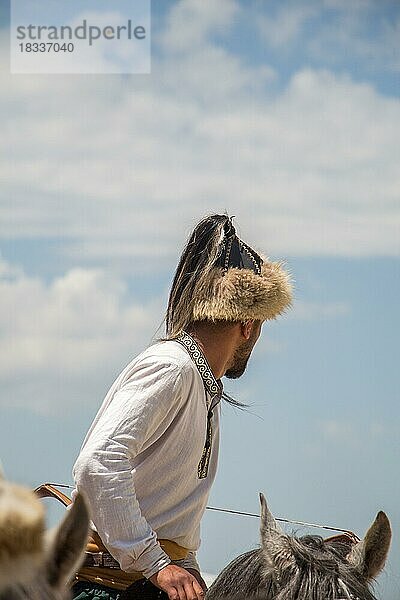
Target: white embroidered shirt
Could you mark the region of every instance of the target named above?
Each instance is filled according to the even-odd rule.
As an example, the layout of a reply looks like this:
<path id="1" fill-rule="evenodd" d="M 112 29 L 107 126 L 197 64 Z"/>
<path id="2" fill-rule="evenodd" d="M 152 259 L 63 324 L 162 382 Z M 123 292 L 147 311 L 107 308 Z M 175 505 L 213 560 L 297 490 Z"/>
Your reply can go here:
<path id="1" fill-rule="evenodd" d="M 199 479 L 198 468 L 206 441 L 208 412 L 211 395 L 207 393 L 199 369 L 185 348 L 178 341 L 163 341 L 150 347 L 132 361 L 119 376 L 110 389 L 85 439 L 73 471 L 77 489 L 85 492 L 89 501 L 92 519 L 104 544 L 125 571 L 141 570 L 147 578 L 171 562 L 156 539 L 170 539 L 193 552 L 200 545 L 200 522 L 216 472 L 219 441 L 219 405 L 214 410 L 211 418 L 212 430 L 211 453 L 206 477 Z M 191 338 L 187 336 L 193 350 L 204 366 L 204 357 Z"/>

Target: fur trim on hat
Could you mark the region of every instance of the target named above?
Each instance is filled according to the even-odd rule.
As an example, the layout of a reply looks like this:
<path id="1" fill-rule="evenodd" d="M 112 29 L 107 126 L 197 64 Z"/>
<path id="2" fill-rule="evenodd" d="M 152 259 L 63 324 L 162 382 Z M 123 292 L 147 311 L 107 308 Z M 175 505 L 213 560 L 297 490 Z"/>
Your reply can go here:
<path id="1" fill-rule="evenodd" d="M 194 321 L 210 320 L 215 321 L 233 321 L 258 320 L 262 321 L 274 319 L 291 305 L 292 297 L 292 287 L 289 275 L 284 269 L 281 263 L 264 261 L 259 275 L 249 269 L 229 268 L 227 272 L 220 268 L 213 268 L 207 276 L 202 280 L 201 285 L 195 292 L 192 312 Z"/>

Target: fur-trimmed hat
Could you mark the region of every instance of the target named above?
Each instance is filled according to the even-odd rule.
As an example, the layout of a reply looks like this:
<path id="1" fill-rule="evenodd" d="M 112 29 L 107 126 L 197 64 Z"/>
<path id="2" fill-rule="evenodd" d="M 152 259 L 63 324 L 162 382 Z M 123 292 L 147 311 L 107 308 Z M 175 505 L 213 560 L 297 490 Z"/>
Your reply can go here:
<path id="1" fill-rule="evenodd" d="M 275 318 L 290 306 L 292 297 L 290 278 L 281 263 L 270 261 L 259 254 L 238 238 L 231 220 L 228 216 L 215 214 L 205 218 L 195 228 L 183 252 L 177 268 L 170 294 L 166 321 L 168 337 L 175 337 L 192 322 L 207 320 L 237 322 L 251 320 L 269 320 Z"/>

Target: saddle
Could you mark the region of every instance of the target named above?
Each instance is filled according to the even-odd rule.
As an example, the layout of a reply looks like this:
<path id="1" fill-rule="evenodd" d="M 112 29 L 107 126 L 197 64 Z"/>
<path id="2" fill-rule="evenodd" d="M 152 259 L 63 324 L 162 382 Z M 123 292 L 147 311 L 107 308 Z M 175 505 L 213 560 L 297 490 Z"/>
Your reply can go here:
<path id="1" fill-rule="evenodd" d="M 137 581 L 144 578 L 142 572 L 134 572 L 128 573 L 122 570 L 119 564 L 108 551 L 97 532 L 92 529 L 89 536 L 86 548 L 84 561 L 80 569 L 76 574 L 74 584 L 78 581 L 87 581 L 120 590 L 125 590 Z M 53 498 L 57 500 L 67 508 L 73 501 L 54 485 L 54 484 L 46 483 L 36 488 L 33 492 L 40 498 Z M 158 540 L 160 545 L 172 560 L 180 560 L 186 558 L 188 554 L 188 550 L 177 544 L 176 542 L 168 540 Z"/>

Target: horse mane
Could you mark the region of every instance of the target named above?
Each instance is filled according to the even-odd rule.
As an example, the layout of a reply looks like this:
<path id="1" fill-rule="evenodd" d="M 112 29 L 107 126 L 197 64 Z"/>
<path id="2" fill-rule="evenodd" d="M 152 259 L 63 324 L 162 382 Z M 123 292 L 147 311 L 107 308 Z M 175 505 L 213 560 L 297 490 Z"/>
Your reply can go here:
<path id="1" fill-rule="evenodd" d="M 277 562 L 282 559 L 283 564 L 276 567 L 276 571 L 264 567 L 264 578 L 273 581 L 276 576 L 280 579 L 279 584 L 281 589 L 274 598 L 278 600 L 285 598 L 322 598 L 326 600 L 335 600 L 339 598 L 349 598 L 361 600 L 377 600 L 368 587 L 367 579 L 355 569 L 356 568 L 345 560 L 350 550 L 349 545 L 342 542 L 324 542 L 323 537 L 308 535 L 300 538 L 293 536 L 286 536 L 285 543 L 288 549 L 282 551 L 282 555 L 276 558 Z M 288 554 L 292 560 L 287 561 Z"/>
<path id="2" fill-rule="evenodd" d="M 302 598 L 321 600 L 334 600 L 350 598 L 354 600 L 376 600 L 375 595 L 368 589 L 366 579 L 345 561 L 350 546 L 339 542 L 324 542 L 323 537 L 307 535 L 303 537 L 283 536 L 284 546 L 277 556 L 277 563 L 275 567 L 265 565 L 262 547 L 244 553 L 233 560 L 221 573 L 208 592 L 207 600 L 226 597 L 235 598 L 257 598 L 261 600 L 284 600 Z"/>
<path id="3" fill-rule="evenodd" d="M 356 544 L 337 539 L 325 540 L 319 536 L 308 535 L 301 537 L 287 535 L 282 532 L 268 509 L 262 496 L 261 535 L 261 547 L 247 552 L 234 559 L 221 573 L 214 582 L 207 593 L 207 600 L 220 600 L 224 598 L 232 600 L 377 600 L 370 587 L 370 583 L 383 567 L 389 549 L 391 534 L 389 521 L 384 513 L 380 513 L 362 541 Z"/>

